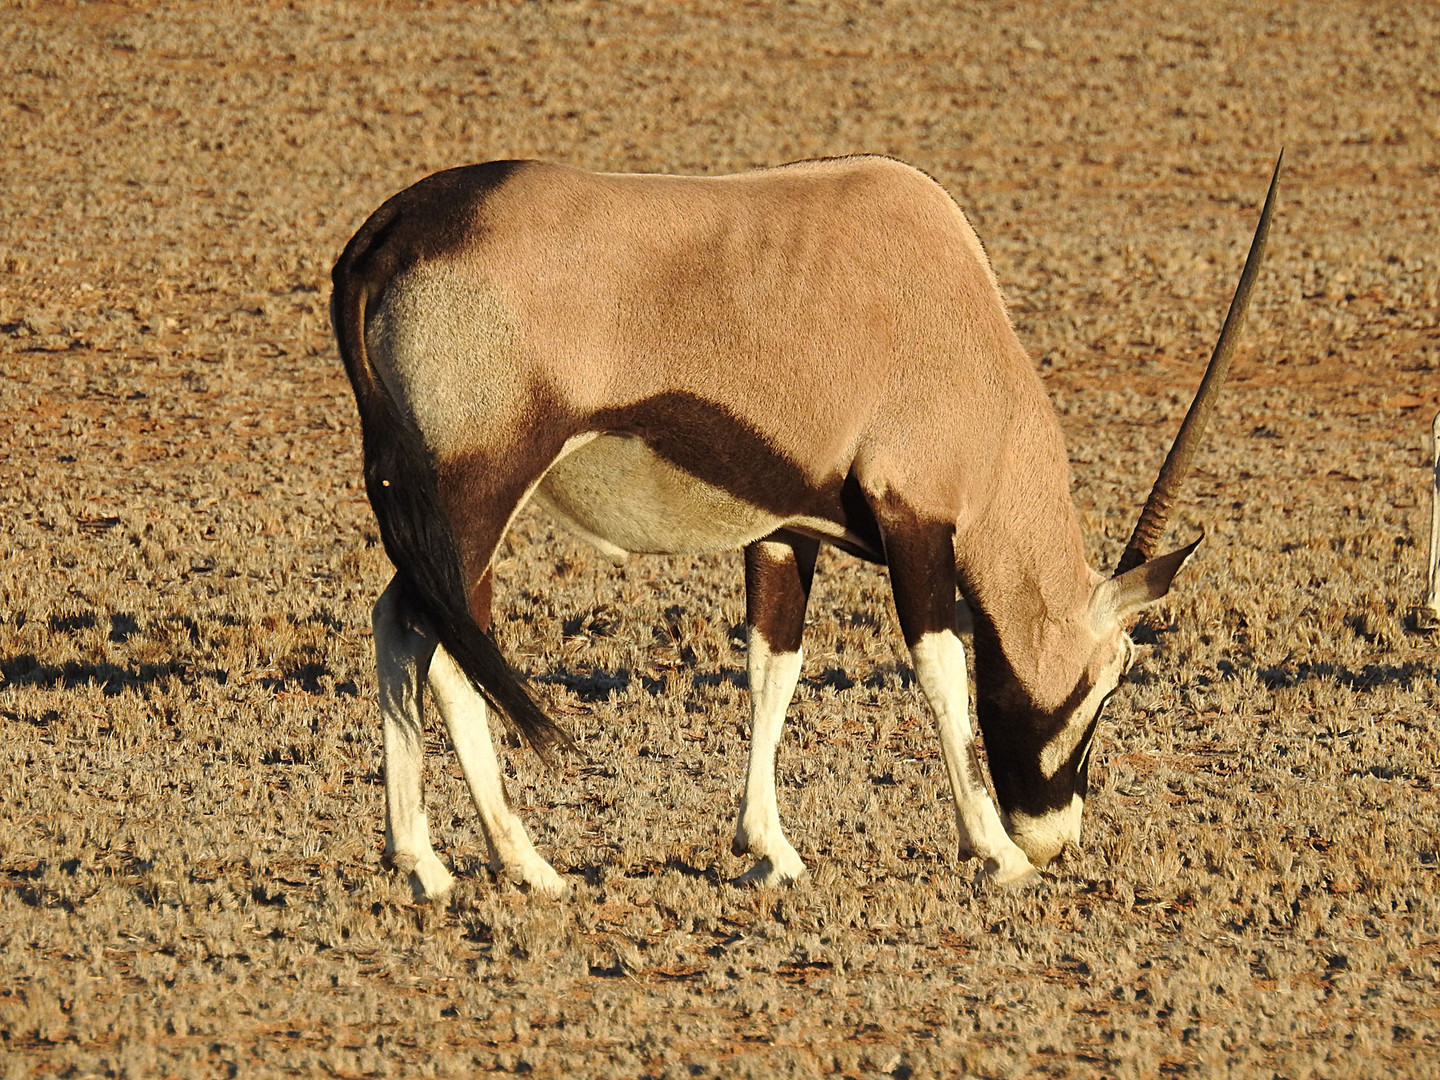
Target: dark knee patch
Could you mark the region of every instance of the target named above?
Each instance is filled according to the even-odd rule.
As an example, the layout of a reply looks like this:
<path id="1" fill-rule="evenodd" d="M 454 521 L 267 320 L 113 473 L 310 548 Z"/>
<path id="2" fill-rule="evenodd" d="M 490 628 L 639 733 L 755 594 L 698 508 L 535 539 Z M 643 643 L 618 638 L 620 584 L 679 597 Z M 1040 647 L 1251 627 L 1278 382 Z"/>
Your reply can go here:
<path id="1" fill-rule="evenodd" d="M 803 537 L 792 541 L 771 539 L 770 543 L 783 544 L 786 554 L 778 559 L 768 552 L 764 542 L 747 546 L 745 554 L 747 621 L 751 633 L 760 635 L 773 653 L 792 653 L 799 650 L 803 636 L 805 614 L 819 543 Z"/>
<path id="2" fill-rule="evenodd" d="M 946 631 L 956 633 L 956 576 L 953 522 L 923 520 L 912 510 L 895 500 L 887 500 L 886 505 L 877 508 L 897 613 L 907 646 L 913 648 L 925 634 Z"/>

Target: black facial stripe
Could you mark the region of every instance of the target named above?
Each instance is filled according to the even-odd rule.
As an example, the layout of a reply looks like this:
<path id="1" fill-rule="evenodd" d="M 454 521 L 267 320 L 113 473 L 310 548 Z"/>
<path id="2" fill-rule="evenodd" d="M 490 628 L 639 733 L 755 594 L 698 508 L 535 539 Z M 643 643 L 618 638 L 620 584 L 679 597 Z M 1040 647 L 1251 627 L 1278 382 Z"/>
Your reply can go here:
<path id="1" fill-rule="evenodd" d="M 976 713 L 989 753 L 990 772 L 1000 804 L 1007 812 L 1038 816 L 1069 809 L 1075 795 L 1085 796 L 1090 751 L 1105 706 L 1124 682 L 1124 673 L 1116 670 L 1118 660 L 1127 666 L 1135 651 L 1123 637 L 1104 666 L 1103 683 L 1093 679 L 1088 664 L 1063 702 L 1046 710 L 1035 705 L 1000 644 L 995 628 L 982 610 L 975 611 L 975 637 L 977 684 Z M 1069 756 L 1047 777 L 1040 764 L 1044 748 L 1057 738 L 1072 746 Z M 1083 715 L 1092 709 L 1086 698 L 1114 678 L 1090 717 Z M 1083 736 L 1070 744 L 1077 724 L 1084 724 Z"/>
<path id="2" fill-rule="evenodd" d="M 1023 774 L 1006 778 L 1013 782 L 1005 784 L 1010 799 L 1002 798 L 1003 805 L 1035 817 L 1068 809 L 1075 794 L 1085 795 L 1087 761 L 1104 707 L 1119 688 L 1119 684 L 1105 694 L 1067 760 L 1051 777 L 1046 778 L 1039 770 L 1039 750 L 1030 751 Z M 1092 687 L 1083 680 L 1077 688 L 1080 700 L 1065 702 L 1064 715 L 1072 714 Z M 995 757 L 991 756 L 993 778 L 995 778 Z"/>
<path id="3" fill-rule="evenodd" d="M 1079 753 L 1078 759 L 1072 758 L 1075 762 L 1076 776 L 1080 775 L 1087 767 L 1089 755 L 1100 719 L 1109 701 L 1119 689 L 1119 682 L 1117 685 L 1104 695 L 1081 740 L 1076 746 Z"/>
<path id="4" fill-rule="evenodd" d="M 1076 754 L 1072 754 L 1072 760 L 1077 770 L 1083 767 L 1091 748 L 1103 707 L 1103 703 L 1090 722 L 1084 734 L 1076 747 Z"/>

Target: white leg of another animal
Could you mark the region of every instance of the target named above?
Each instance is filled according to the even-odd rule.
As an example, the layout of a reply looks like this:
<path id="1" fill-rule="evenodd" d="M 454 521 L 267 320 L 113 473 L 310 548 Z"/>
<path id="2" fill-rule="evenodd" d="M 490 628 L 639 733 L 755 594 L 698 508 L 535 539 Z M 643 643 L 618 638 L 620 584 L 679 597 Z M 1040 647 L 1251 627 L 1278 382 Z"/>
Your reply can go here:
<path id="1" fill-rule="evenodd" d="M 445 723 L 489 845 L 492 869 L 544 895 L 557 897 L 566 893 L 566 884 L 556 871 L 536 852 L 521 822 L 505 802 L 499 764 L 489 730 L 486 703 L 442 645 L 436 649 L 429 670 L 429 685 L 437 707 Z"/>
<path id="2" fill-rule="evenodd" d="M 732 851 L 737 855 L 749 853 L 758 857 L 756 865 L 739 879 L 744 884 L 776 885 L 798 880 L 807 868 L 785 836 L 779 818 L 775 786 L 775 757 L 789 703 L 792 699 L 801 666 L 801 650 L 790 653 L 772 653 L 762 635 L 751 630 L 748 651 L 752 731 L 744 794 L 741 801 Z"/>
<path id="3" fill-rule="evenodd" d="M 1432 423 L 1432 511 L 1430 531 L 1428 575 L 1426 605 L 1436 620 L 1440 622 L 1440 413 L 1437 413 Z"/>
<path id="4" fill-rule="evenodd" d="M 944 761 L 954 795 L 961 856 L 982 858 L 985 871 L 997 883 L 1006 884 L 1020 880 L 1036 872 L 1024 853 L 1009 837 L 986 787 L 975 748 L 969 715 L 968 688 L 964 650 L 957 636 L 949 630 L 924 634 L 911 650 L 917 678 L 936 716 Z"/>
<path id="5" fill-rule="evenodd" d="M 435 641 L 407 627 L 398 614 L 398 585 L 393 581 L 374 607 L 372 620 L 376 650 L 385 763 L 386 813 L 385 857 L 392 866 L 407 873 L 416 900 L 432 900 L 444 894 L 453 884 L 453 877 L 433 851 L 423 804 L 423 730 L 421 680 Z"/>

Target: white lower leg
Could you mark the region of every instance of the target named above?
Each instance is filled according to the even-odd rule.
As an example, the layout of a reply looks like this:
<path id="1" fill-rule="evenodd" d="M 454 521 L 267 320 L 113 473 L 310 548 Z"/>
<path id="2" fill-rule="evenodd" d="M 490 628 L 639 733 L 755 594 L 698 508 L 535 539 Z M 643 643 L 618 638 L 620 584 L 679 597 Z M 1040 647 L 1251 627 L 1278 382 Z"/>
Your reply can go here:
<path id="1" fill-rule="evenodd" d="M 420 690 L 421 674 L 434 643 L 404 625 L 399 615 L 394 581 L 375 605 L 373 616 L 385 761 L 386 812 L 385 856 L 391 865 L 409 874 L 411 887 L 417 899 L 434 899 L 449 890 L 454 880 L 433 850 L 423 807 L 422 775 L 423 765 L 423 723 Z"/>
<path id="2" fill-rule="evenodd" d="M 801 668 L 801 652 L 772 654 L 762 635 L 751 630 L 748 655 L 752 729 L 744 795 L 741 800 L 732 850 L 735 854 L 753 853 L 760 860 L 742 879 L 749 883 L 777 884 L 798 879 L 805 873 L 804 864 L 784 834 L 778 814 L 775 786 L 775 757 L 785 717 Z"/>
<path id="3" fill-rule="evenodd" d="M 954 632 L 943 631 L 924 634 L 911 650 L 918 680 L 936 716 L 943 756 L 956 804 L 956 814 L 961 856 L 982 858 L 987 873 L 1002 883 L 1017 880 L 1035 872 L 1027 857 L 1006 832 L 982 777 L 969 716 L 967 675 L 963 647 Z"/>
<path id="4" fill-rule="evenodd" d="M 489 729 L 485 702 L 443 647 L 437 647 L 429 669 L 429 683 L 436 705 L 446 725 L 489 845 L 492 869 L 547 895 L 558 896 L 566 891 L 565 882 L 535 850 L 520 820 L 506 804 L 498 761 Z"/>
<path id="5" fill-rule="evenodd" d="M 1430 530 L 1427 587 L 1425 605 L 1434 620 L 1440 621 L 1440 413 L 1437 413 L 1432 423 L 1432 509 Z"/>

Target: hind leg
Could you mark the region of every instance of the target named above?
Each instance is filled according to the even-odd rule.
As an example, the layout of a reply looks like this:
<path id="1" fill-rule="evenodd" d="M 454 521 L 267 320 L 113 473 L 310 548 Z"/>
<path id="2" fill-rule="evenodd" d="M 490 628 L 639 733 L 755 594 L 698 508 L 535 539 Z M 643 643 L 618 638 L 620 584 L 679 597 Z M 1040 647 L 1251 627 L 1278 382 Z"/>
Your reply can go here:
<path id="1" fill-rule="evenodd" d="M 421 686 L 437 644 L 434 638 L 406 624 L 398 577 L 391 582 L 374 607 L 372 619 L 376 649 L 384 748 L 386 804 L 385 856 L 388 863 L 408 875 L 416 900 L 432 900 L 446 893 L 454 879 L 433 851 L 423 804 L 423 723 Z"/>
<path id="2" fill-rule="evenodd" d="M 492 870 L 547 896 L 561 896 L 566 890 L 566 883 L 535 850 L 521 822 L 506 802 L 498 759 L 490 735 L 486 703 L 442 646 L 436 649 L 429 668 L 429 685 L 437 708 L 445 724 L 483 828 Z M 472 608 L 482 629 L 489 632 L 490 622 L 491 574 L 487 571 L 472 594 Z"/>
<path id="3" fill-rule="evenodd" d="M 745 550 L 748 644 L 751 720 L 751 749 L 732 848 L 734 854 L 756 855 L 758 862 L 739 879 L 746 884 L 777 885 L 798 879 L 806 873 L 805 865 L 785 835 L 779 819 L 774 776 L 775 757 L 789 703 L 792 699 L 801 666 L 801 642 L 805 612 L 819 546 L 818 541 L 788 536 L 783 540 L 775 537 L 749 545 Z"/>
<path id="4" fill-rule="evenodd" d="M 521 822 L 506 803 L 498 759 L 491 738 L 486 700 L 444 647 L 438 647 L 430 665 L 428 682 L 437 708 L 445 724 L 474 805 L 481 820 L 492 870 L 545 895 L 558 896 L 567 891 L 564 881 L 534 849 Z M 493 576 L 489 563 L 511 521 L 528 500 L 551 461 L 531 448 L 524 455 L 546 463 L 527 482 L 513 477 L 498 489 L 492 489 L 490 472 L 473 461 L 440 464 L 440 496 L 447 505 L 466 579 L 469 610 L 482 634 L 490 635 Z"/>

